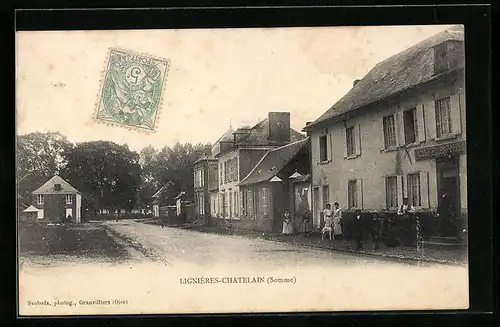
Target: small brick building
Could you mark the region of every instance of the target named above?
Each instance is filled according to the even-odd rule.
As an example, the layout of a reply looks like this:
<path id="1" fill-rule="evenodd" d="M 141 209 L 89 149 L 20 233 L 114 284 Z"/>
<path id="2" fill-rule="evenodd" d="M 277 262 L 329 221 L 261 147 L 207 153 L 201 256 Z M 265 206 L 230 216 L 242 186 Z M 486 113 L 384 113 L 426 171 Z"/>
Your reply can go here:
<path id="1" fill-rule="evenodd" d="M 81 221 L 81 209 L 82 197 L 80 192 L 59 176 L 56 175 L 49 180 L 39 188 L 32 192 L 33 197 L 32 201 L 32 205 L 38 209 L 37 219 L 42 219 L 46 221 L 59 221 L 69 216 L 77 223 Z"/>

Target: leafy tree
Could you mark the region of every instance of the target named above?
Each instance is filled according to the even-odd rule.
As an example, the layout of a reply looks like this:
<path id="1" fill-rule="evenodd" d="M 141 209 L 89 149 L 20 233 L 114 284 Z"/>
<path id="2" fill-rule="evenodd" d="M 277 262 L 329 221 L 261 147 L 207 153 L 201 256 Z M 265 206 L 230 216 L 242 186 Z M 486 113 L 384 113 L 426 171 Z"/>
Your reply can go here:
<path id="1" fill-rule="evenodd" d="M 131 151 L 126 145 L 121 146 L 109 141 L 92 141 L 77 144 L 74 148 L 64 154 L 67 164 L 61 172 L 61 176 L 67 179 L 70 183 L 84 194 L 84 206 L 95 209 L 100 208 L 113 210 L 123 208 L 131 210 L 134 207 L 141 180 L 141 167 L 139 163 L 139 155 L 135 152 Z"/>
<path id="2" fill-rule="evenodd" d="M 62 154 L 68 151 L 74 146 L 64 135 L 58 132 L 47 132 L 45 133 L 37 132 L 26 134 L 17 136 L 17 142 L 16 147 L 18 195 L 21 201 L 27 204 L 31 203 L 31 192 L 38 188 L 50 178 L 56 174 L 64 167 L 66 163 Z"/>
<path id="3" fill-rule="evenodd" d="M 145 147 L 141 152 L 142 179 L 141 192 L 141 196 L 143 203 L 149 203 L 154 192 L 163 186 L 167 186 L 166 195 L 169 199 L 169 203 L 173 204 L 175 196 L 183 190 L 189 198 L 193 196 L 193 170 L 194 162 L 205 153 L 209 153 L 211 149 L 211 144 L 201 144 L 193 145 L 189 143 L 183 144 L 178 142 L 172 147 L 166 146 L 159 151 L 150 146 Z"/>

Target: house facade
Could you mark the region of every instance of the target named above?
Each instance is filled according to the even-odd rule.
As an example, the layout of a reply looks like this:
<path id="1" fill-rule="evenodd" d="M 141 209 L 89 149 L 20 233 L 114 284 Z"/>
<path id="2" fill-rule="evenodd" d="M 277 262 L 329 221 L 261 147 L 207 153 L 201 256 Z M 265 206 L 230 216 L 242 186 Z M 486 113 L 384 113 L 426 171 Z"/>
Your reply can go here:
<path id="1" fill-rule="evenodd" d="M 167 215 L 165 207 L 168 205 L 167 200 L 166 191 L 166 187 L 164 186 L 152 195 L 152 209 L 153 217 L 156 218 Z"/>
<path id="2" fill-rule="evenodd" d="M 56 175 L 49 180 L 39 188 L 32 192 L 32 205 L 38 209 L 37 219 L 47 221 L 59 221 L 65 219 L 69 216 L 78 224 L 81 220 L 81 210 L 82 196 L 80 192 L 59 176 Z"/>
<path id="3" fill-rule="evenodd" d="M 194 201 L 195 211 L 194 213 L 197 220 L 206 224 L 209 224 L 212 213 L 212 206 L 217 205 L 212 203 L 211 192 L 215 187 L 217 190 L 217 180 L 218 168 L 217 160 L 210 155 L 205 155 L 194 163 Z"/>
<path id="4" fill-rule="evenodd" d="M 240 192 L 239 182 L 249 174 L 269 150 L 306 138 L 302 134 L 290 128 L 290 112 L 270 112 L 268 118 L 251 127 L 246 127 L 240 128 L 234 131 L 231 140 L 227 139 L 219 142 L 219 149 L 216 156 L 218 163 L 218 209 L 217 216 L 229 222 L 232 226 L 245 228 L 244 223 L 239 221 L 243 215 L 243 196 Z"/>
<path id="5" fill-rule="evenodd" d="M 303 178 L 300 183 L 295 181 L 301 177 L 308 176 L 310 171 L 309 144 L 309 139 L 303 139 L 268 151 L 249 173 L 239 184 L 239 218 L 238 225 L 242 228 L 270 232 L 279 232 L 282 227 L 284 210 L 288 210 L 292 214 L 295 231 L 300 231 L 302 227 L 302 209 L 310 210 L 310 206 L 303 199 L 302 191 L 305 183 L 307 189 L 308 180 Z"/>
<path id="6" fill-rule="evenodd" d="M 305 128 L 311 139 L 311 151 L 313 214 L 315 223 L 320 224 L 320 214 L 326 203 L 338 202 L 346 212 L 358 209 L 365 211 L 383 211 L 395 213 L 405 197 L 424 216 L 437 210 L 444 200 L 443 193 L 449 199 L 456 221 L 451 224 L 438 217 L 435 232 L 444 236 L 455 236 L 466 222 L 467 207 L 466 114 L 464 62 L 463 28 L 457 27 L 440 33 L 376 65 L 363 79 L 355 81 L 351 90 L 324 114 Z"/>

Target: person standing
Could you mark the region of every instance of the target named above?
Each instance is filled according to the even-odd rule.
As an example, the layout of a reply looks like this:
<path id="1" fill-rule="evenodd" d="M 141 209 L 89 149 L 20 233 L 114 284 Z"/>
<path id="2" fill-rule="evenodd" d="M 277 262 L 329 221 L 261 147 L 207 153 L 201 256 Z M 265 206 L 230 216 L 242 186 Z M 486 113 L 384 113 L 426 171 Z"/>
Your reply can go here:
<path id="1" fill-rule="evenodd" d="M 414 232 L 413 224 L 414 226 L 414 221 L 413 221 L 415 210 L 412 205 L 408 203 L 408 198 L 404 198 L 403 203 L 398 210 L 397 215 L 402 218 L 400 222 L 401 234 L 401 240 L 403 245 L 410 245 L 412 239 L 414 235 L 413 230 Z"/>
<path id="2" fill-rule="evenodd" d="M 373 249 L 374 251 L 378 249 L 379 249 L 380 244 L 382 227 L 378 215 L 376 212 L 371 215 L 371 220 L 369 224 L 370 236 L 370 238 L 373 242 Z"/>
<path id="3" fill-rule="evenodd" d="M 331 205 L 327 204 L 325 209 L 323 211 L 324 221 L 324 225 L 322 231 L 322 239 L 324 239 L 325 235 L 329 235 L 328 236 L 331 241 L 333 238 L 333 225 L 332 216 Z"/>
<path id="4" fill-rule="evenodd" d="M 282 230 L 282 234 L 286 235 L 290 235 L 293 234 L 293 231 L 291 217 L 289 212 L 286 208 L 283 215 L 284 217 L 283 226 Z"/>
<path id="5" fill-rule="evenodd" d="M 339 206 L 339 202 L 335 202 L 334 205 L 335 209 L 334 207 L 332 218 L 333 226 L 333 238 L 339 238 L 342 234 L 342 211 Z"/>
<path id="6" fill-rule="evenodd" d="M 362 244 L 363 233 L 362 229 L 363 227 L 363 223 L 361 214 L 361 210 L 357 209 L 354 224 L 354 228 L 356 243 L 356 251 L 360 251 L 363 250 L 363 242 Z"/>

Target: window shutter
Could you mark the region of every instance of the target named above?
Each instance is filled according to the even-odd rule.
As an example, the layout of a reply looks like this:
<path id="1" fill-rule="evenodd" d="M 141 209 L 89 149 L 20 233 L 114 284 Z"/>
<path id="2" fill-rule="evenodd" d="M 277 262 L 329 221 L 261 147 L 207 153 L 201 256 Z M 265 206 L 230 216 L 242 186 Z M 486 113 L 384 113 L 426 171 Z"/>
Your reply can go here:
<path id="1" fill-rule="evenodd" d="M 243 215 L 245 214 L 244 209 L 243 192 L 244 191 L 240 191 L 239 194 L 239 211 L 240 215 L 244 216 Z"/>
<path id="2" fill-rule="evenodd" d="M 356 204 L 357 208 L 362 209 L 363 207 L 363 186 L 362 179 L 357 179 L 356 182 L 356 196 L 357 202 Z"/>
<path id="3" fill-rule="evenodd" d="M 332 140 L 330 132 L 328 135 L 327 133 L 327 160 L 331 161 L 332 159 Z"/>
<path id="4" fill-rule="evenodd" d="M 357 155 L 361 155 L 361 136 L 360 125 L 358 124 L 354 126 L 353 134 L 354 134 L 353 136 L 355 144 L 355 154 Z"/>
<path id="5" fill-rule="evenodd" d="M 455 94 L 450 96 L 450 109 L 451 115 L 450 120 L 451 118 L 452 132 L 453 134 L 457 135 L 461 134 L 461 102 L 460 95 L 461 94 L 457 93 Z"/>
<path id="6" fill-rule="evenodd" d="M 426 138 L 425 123 L 424 108 L 423 104 L 419 104 L 416 108 L 417 122 L 417 126 L 418 141 L 420 142 L 424 142 Z"/>
<path id="7" fill-rule="evenodd" d="M 344 128 L 344 137 L 343 135 L 344 143 L 344 158 L 347 158 L 347 128 Z"/>
<path id="8" fill-rule="evenodd" d="M 397 175 L 397 204 L 398 208 L 402 205 L 403 201 L 403 180 L 404 176 L 402 175 Z"/>
<path id="9" fill-rule="evenodd" d="M 420 173 L 420 188 L 421 204 L 422 208 L 430 208 L 429 197 L 428 171 L 423 171 L 421 172 Z"/>
<path id="10" fill-rule="evenodd" d="M 396 134 L 397 144 L 398 146 L 402 146 L 405 145 L 404 123 L 403 117 L 403 113 L 401 112 L 397 112 L 394 116 L 394 121 Z"/>
<path id="11" fill-rule="evenodd" d="M 426 136 L 427 134 L 430 139 L 435 139 L 436 137 L 436 114 L 435 101 L 433 100 L 424 104 L 425 115 L 426 119 L 427 120 L 425 124 L 426 130 Z"/>
<path id="12" fill-rule="evenodd" d="M 402 175 L 402 192 L 403 198 L 409 197 L 408 196 L 408 175 L 406 174 L 404 175 Z"/>

